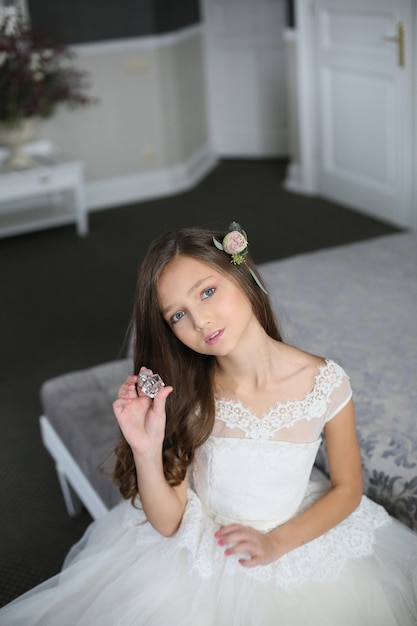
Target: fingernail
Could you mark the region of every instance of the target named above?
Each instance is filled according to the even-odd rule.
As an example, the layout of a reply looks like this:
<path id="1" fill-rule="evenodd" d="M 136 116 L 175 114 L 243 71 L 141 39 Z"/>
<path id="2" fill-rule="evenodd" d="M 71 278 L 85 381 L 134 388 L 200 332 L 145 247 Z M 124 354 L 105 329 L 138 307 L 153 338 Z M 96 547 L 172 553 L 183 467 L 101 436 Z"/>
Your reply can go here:
<path id="1" fill-rule="evenodd" d="M 222 546 L 223 545 L 223 541 L 221 540 L 220 540 L 217 542 L 219 546 Z"/>
<path id="2" fill-rule="evenodd" d="M 218 531 L 213 535 L 217 538 L 219 536 L 219 532 Z"/>
<path id="3" fill-rule="evenodd" d="M 230 555 L 231 553 L 229 549 L 226 549 L 225 551 L 225 555 Z"/>

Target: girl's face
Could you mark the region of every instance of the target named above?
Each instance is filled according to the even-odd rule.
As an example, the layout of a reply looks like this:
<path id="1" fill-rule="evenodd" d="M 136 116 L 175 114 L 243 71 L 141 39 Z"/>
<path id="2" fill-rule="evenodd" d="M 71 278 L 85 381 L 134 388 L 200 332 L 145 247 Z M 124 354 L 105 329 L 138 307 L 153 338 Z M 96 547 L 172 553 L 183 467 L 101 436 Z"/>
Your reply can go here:
<path id="1" fill-rule="evenodd" d="M 179 340 L 191 349 L 199 353 L 217 356 L 225 356 L 231 353 L 248 332 L 251 326 L 257 323 L 251 304 L 241 287 L 207 264 L 193 258 L 179 255 L 167 266 L 159 278 L 158 287 L 158 298 L 161 314 Z"/>

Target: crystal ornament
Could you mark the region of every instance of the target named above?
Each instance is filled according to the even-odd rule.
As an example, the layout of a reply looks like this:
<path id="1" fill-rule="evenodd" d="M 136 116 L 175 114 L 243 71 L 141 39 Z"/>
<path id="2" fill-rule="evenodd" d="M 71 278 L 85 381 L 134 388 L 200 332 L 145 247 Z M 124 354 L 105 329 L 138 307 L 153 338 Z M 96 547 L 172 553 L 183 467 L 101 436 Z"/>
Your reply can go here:
<path id="1" fill-rule="evenodd" d="M 153 374 L 152 370 L 146 369 L 138 374 L 138 385 L 142 390 L 143 393 L 151 398 L 155 398 L 158 393 L 165 385 L 161 378 L 158 374 Z"/>

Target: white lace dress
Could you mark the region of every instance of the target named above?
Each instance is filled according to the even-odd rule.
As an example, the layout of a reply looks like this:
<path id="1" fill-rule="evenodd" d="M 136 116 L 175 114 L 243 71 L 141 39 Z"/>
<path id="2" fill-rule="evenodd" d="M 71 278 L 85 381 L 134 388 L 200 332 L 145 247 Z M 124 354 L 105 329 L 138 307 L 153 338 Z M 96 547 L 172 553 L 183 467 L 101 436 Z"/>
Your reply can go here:
<path id="1" fill-rule="evenodd" d="M 257 417 L 238 402 L 217 399 L 215 428 L 212 435 L 197 452 L 193 470 L 193 485 L 180 529 L 173 538 L 162 538 L 147 522 L 142 512 L 123 502 L 102 519 L 92 524 L 82 540 L 70 551 L 62 572 L 0 610 L 0 625 L 124 626 L 417 626 L 417 535 L 387 514 L 383 508 L 364 497 L 356 511 L 332 530 L 266 566 L 243 568 L 235 556 L 225 556 L 214 535 L 219 525 L 237 521 L 265 532 L 283 523 L 309 505 L 329 488 L 328 482 L 312 469 L 324 426 L 351 398 L 349 378 L 340 366 L 329 359 L 318 371 L 312 391 L 301 401 L 277 404 L 263 417 Z"/>

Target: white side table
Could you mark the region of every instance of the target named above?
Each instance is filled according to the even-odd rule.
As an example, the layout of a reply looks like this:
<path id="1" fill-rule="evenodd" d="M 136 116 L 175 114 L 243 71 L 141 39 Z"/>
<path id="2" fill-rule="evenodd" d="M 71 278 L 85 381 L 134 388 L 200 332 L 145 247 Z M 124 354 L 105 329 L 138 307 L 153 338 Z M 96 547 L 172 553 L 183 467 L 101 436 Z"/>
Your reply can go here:
<path id="1" fill-rule="evenodd" d="M 88 219 L 85 201 L 83 171 L 83 162 L 73 161 L 37 166 L 29 169 L 14 171 L 0 171 L 0 237 L 8 236 L 75 222 L 78 234 L 82 236 L 88 234 Z"/>

